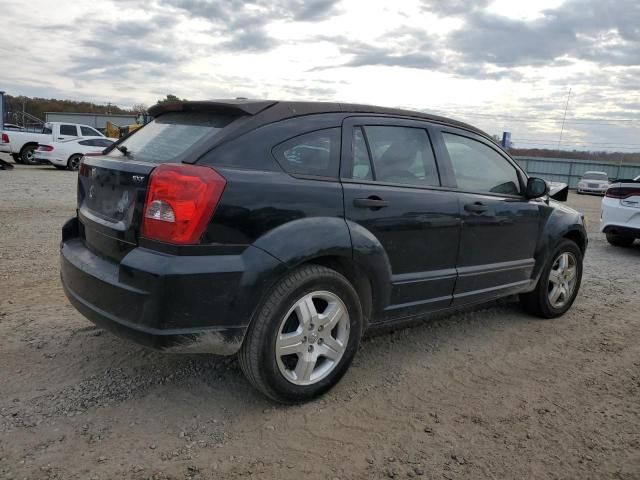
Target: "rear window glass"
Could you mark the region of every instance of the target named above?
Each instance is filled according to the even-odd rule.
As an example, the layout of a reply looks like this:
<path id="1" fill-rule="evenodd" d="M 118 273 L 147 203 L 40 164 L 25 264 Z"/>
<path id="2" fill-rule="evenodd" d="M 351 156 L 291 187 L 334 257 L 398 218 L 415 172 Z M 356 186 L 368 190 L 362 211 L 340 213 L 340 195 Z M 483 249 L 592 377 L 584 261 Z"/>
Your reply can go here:
<path id="1" fill-rule="evenodd" d="M 158 117 L 123 141 L 120 145 L 127 148 L 127 157 L 136 160 L 157 163 L 169 162 L 180 156 L 196 143 L 208 136 L 214 134 L 235 120 L 237 116 L 208 112 L 169 112 Z M 124 155 L 115 149 L 108 154 L 114 156 L 122 156 Z"/>
<path id="2" fill-rule="evenodd" d="M 340 132 L 340 128 L 336 127 L 312 132 L 292 138 L 276 146 L 273 150 L 274 156 L 283 169 L 288 173 L 337 178 L 339 165 Z"/>

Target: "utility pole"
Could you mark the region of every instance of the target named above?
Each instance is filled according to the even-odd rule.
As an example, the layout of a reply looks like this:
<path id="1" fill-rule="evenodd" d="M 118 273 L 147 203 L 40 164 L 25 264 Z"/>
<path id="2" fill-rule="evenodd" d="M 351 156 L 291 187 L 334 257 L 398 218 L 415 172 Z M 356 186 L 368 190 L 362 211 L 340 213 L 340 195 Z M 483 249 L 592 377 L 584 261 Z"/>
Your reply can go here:
<path id="1" fill-rule="evenodd" d="M 564 127 L 570 97 L 571 93 L 571 88 L 570 88 L 568 93 L 567 100 L 565 106 L 560 135 L 557 147 L 558 151 L 560 148 Z"/>

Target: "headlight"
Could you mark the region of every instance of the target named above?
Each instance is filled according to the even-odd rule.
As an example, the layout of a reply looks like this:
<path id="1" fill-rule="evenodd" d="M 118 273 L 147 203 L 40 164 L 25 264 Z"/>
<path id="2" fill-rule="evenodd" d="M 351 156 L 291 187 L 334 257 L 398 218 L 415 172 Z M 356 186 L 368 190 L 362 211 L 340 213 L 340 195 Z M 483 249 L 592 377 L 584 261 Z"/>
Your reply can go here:
<path id="1" fill-rule="evenodd" d="M 581 188 L 584 188 L 586 184 L 583 182 L 578 182 L 577 186 Z"/>

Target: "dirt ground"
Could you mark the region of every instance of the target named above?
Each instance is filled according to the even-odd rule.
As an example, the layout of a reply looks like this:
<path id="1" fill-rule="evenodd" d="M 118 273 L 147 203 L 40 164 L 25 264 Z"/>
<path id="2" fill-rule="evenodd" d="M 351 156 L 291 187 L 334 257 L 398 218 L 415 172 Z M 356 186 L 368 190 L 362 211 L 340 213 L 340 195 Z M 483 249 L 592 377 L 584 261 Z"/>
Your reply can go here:
<path id="1" fill-rule="evenodd" d="M 249 386 L 232 357 L 161 355 L 121 340 L 96 328 L 69 305 L 60 286 L 57 254 L 61 224 L 74 214 L 76 175 L 51 168 L 18 166 L 12 171 L 0 171 L 0 479 L 115 479 L 207 479 L 211 478 L 346 479 L 376 478 L 481 479 L 543 478 L 556 479 L 639 479 L 640 471 L 640 241 L 627 250 L 609 246 L 598 230 L 600 198 L 572 195 L 568 203 L 588 215 L 590 236 L 582 289 L 571 311 L 560 319 L 544 321 L 526 315 L 513 300 L 365 340 L 352 367 L 340 384 L 322 399 L 300 406 L 288 407 L 272 404 Z"/>

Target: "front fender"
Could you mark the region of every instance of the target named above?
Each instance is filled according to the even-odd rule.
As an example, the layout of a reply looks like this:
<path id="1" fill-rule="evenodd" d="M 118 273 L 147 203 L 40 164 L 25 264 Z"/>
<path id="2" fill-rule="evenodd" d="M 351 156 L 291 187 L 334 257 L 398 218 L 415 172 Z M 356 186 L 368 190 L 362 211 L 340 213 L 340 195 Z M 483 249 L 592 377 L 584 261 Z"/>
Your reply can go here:
<path id="1" fill-rule="evenodd" d="M 536 262 L 533 273 L 533 277 L 537 282 L 544 267 L 559 242 L 564 238 L 570 238 L 577 241 L 584 254 L 588 240 L 587 233 L 580 213 L 568 207 L 557 202 L 552 202 L 544 208 L 541 218 L 542 223 L 537 247 L 535 256 Z"/>

